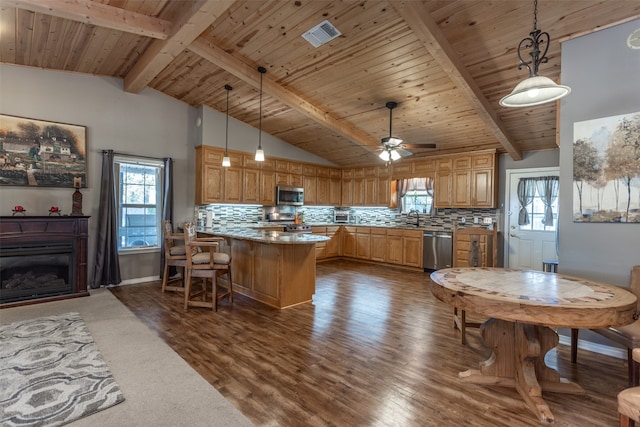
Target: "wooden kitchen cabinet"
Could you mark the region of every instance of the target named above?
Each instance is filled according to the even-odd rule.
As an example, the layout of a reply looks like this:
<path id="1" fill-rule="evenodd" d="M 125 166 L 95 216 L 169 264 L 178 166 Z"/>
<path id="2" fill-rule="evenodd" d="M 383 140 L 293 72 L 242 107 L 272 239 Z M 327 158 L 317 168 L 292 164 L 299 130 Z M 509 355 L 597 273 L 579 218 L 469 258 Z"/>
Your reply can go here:
<path id="1" fill-rule="evenodd" d="M 276 182 L 275 178 L 276 174 L 273 170 L 261 170 L 260 173 L 260 204 L 267 205 L 276 205 Z"/>
<path id="2" fill-rule="evenodd" d="M 364 206 L 376 206 L 378 201 L 377 197 L 378 177 L 368 177 L 364 179 Z"/>
<path id="3" fill-rule="evenodd" d="M 256 169 L 243 169 L 243 178 L 242 201 L 245 203 L 257 204 L 261 203 L 261 197 L 260 192 L 261 188 L 260 181 L 260 171 Z"/>
<path id="4" fill-rule="evenodd" d="M 197 181 L 196 188 L 196 194 L 195 196 L 197 204 L 202 204 L 219 203 L 223 201 L 224 197 L 224 176 L 222 167 L 206 164 L 202 166 L 201 173 L 197 174 L 201 178 Z"/>
<path id="5" fill-rule="evenodd" d="M 402 243 L 402 248 L 403 258 L 402 265 L 408 266 L 422 268 L 423 234 L 423 230 L 403 230 Z"/>
<path id="6" fill-rule="evenodd" d="M 291 174 L 290 177 L 290 185 L 293 187 L 301 188 L 304 186 L 303 177 L 302 175 L 296 174 Z"/>
<path id="7" fill-rule="evenodd" d="M 390 182 L 388 178 L 379 178 L 376 189 L 377 194 L 376 195 L 376 199 L 375 206 L 390 206 L 391 201 L 390 198 Z"/>
<path id="8" fill-rule="evenodd" d="M 353 206 L 353 180 L 348 178 L 343 178 L 341 185 L 341 206 Z"/>
<path id="9" fill-rule="evenodd" d="M 325 254 L 327 258 L 337 257 L 341 255 L 342 239 L 341 227 L 337 226 L 327 226 L 326 229 L 326 236 L 330 238 L 330 240 L 326 242 L 326 252 Z"/>
<path id="10" fill-rule="evenodd" d="M 342 233 L 342 256 L 349 257 L 356 258 L 356 227 L 344 226 Z"/>
<path id="11" fill-rule="evenodd" d="M 311 176 L 303 175 L 304 201 L 304 205 L 317 205 L 317 179 L 315 176 Z"/>
<path id="12" fill-rule="evenodd" d="M 386 241 L 386 245 L 385 262 L 393 264 L 401 265 L 403 262 L 403 257 L 402 240 L 403 242 L 402 230 L 389 229 L 387 232 Z"/>
<path id="13" fill-rule="evenodd" d="M 365 206 L 365 182 L 364 178 L 354 178 L 353 181 L 353 201 L 352 206 Z"/>
<path id="14" fill-rule="evenodd" d="M 224 176 L 221 164 L 222 160 L 222 155 L 215 151 L 209 150 L 204 146 L 198 146 L 196 149 L 195 163 L 196 167 L 195 200 L 195 204 L 205 204 L 222 202 L 224 195 Z"/>
<path id="15" fill-rule="evenodd" d="M 453 207 L 466 208 L 478 207 L 483 208 L 495 208 L 497 201 L 496 193 L 497 187 L 497 180 L 495 162 L 496 157 L 495 153 L 483 153 L 483 154 L 459 156 L 448 158 L 436 159 L 435 196 L 435 208 Z"/>
<path id="16" fill-rule="evenodd" d="M 443 171 L 441 172 L 437 172 L 434 184 L 434 206 L 437 208 L 447 207 L 451 207 L 453 203 L 453 190 L 452 192 L 453 184 L 453 176 L 451 171 Z"/>
<path id="17" fill-rule="evenodd" d="M 326 258 L 326 250 L 327 242 L 315 242 L 316 256 L 316 260 L 322 260 Z M 323 235 L 321 236 L 326 236 L 327 232 L 327 227 L 321 226 L 312 226 L 312 234 Z"/>
<path id="18" fill-rule="evenodd" d="M 231 203 L 239 203 L 242 201 L 243 181 L 242 179 L 243 173 L 242 169 L 237 167 L 230 167 L 228 168 L 224 168 L 224 201 Z"/>
<path id="19" fill-rule="evenodd" d="M 316 205 L 330 205 L 330 177 L 322 177 L 318 176 L 316 184 Z"/>
<path id="20" fill-rule="evenodd" d="M 470 180 L 471 170 L 454 170 L 452 174 L 452 184 L 453 194 L 452 207 L 471 207 L 471 184 Z"/>
<path id="21" fill-rule="evenodd" d="M 387 237 L 387 230 L 383 228 L 370 228 L 370 259 L 374 261 L 382 262 L 386 262 L 386 251 L 387 247 L 386 243 Z"/>
<path id="22" fill-rule="evenodd" d="M 338 206 L 342 205 L 342 183 L 340 178 L 335 178 L 331 177 L 329 183 L 329 201 L 328 206 Z"/>
<path id="23" fill-rule="evenodd" d="M 371 259 L 371 240 L 370 229 L 367 227 L 356 227 L 356 258 L 367 260 Z"/>

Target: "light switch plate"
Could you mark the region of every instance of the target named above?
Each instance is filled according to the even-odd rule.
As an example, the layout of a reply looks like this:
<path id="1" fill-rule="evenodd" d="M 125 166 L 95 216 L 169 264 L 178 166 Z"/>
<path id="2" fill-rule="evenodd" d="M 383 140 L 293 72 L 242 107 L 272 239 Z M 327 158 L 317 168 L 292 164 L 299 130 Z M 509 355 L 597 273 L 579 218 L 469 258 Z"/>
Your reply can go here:
<path id="1" fill-rule="evenodd" d="M 486 224 L 491 224 L 492 222 L 492 218 L 483 218 L 483 223 Z"/>

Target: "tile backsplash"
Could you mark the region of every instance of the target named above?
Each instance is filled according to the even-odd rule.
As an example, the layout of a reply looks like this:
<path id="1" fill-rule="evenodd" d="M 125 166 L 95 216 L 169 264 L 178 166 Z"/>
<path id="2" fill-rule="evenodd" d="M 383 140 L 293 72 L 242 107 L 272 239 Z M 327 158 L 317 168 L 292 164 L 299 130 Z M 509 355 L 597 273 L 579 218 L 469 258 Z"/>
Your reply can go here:
<path id="1" fill-rule="evenodd" d="M 501 222 L 499 209 L 461 209 L 446 208 L 442 209 L 434 209 L 433 214 L 419 213 L 420 228 L 439 228 L 450 231 L 453 227 L 453 222 L 457 221 L 462 226 L 486 225 L 483 219 L 488 218 L 490 222 L 497 222 L 500 230 Z M 213 226 L 244 226 L 264 220 L 264 214 L 263 207 L 258 205 L 247 205 L 214 204 L 195 206 L 194 217 L 185 220 L 194 221 L 197 225 L 199 220 L 203 226 L 207 211 L 211 211 L 213 215 Z M 406 214 L 401 214 L 395 209 L 379 207 L 375 208 L 350 208 L 352 223 L 386 226 L 398 226 L 411 225 L 415 223 L 415 216 L 408 219 Z M 304 214 L 307 223 L 333 223 L 333 207 L 298 207 L 296 212 Z"/>

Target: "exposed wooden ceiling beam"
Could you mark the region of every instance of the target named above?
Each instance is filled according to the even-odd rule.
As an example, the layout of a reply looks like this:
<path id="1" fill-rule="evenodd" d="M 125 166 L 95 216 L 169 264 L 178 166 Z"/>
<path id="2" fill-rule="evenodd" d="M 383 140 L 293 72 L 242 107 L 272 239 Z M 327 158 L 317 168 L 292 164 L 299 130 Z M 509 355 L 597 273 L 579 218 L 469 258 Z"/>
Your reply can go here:
<path id="1" fill-rule="evenodd" d="M 7 0 L 2 0 L 3 7 L 13 7 L 34 12 L 55 16 L 61 18 L 135 34 L 158 39 L 168 39 L 173 24 L 168 21 L 88 0 Z"/>
<path id="2" fill-rule="evenodd" d="M 263 91 L 314 121 L 350 140 L 372 151 L 380 147 L 380 141 L 346 121 L 336 119 L 329 113 L 322 110 L 303 98 L 273 81 L 264 75 L 263 80 Z M 260 75 L 256 68 L 251 67 L 218 47 L 201 40 L 196 40 L 188 47 L 191 51 L 256 88 L 260 88 Z"/>
<path id="3" fill-rule="evenodd" d="M 180 17 L 176 20 L 170 36 L 164 40 L 157 40 L 153 42 L 124 78 L 124 89 L 129 92 L 138 93 L 143 89 L 181 52 L 229 8 L 235 0 L 199 0 L 184 10 Z"/>
<path id="4" fill-rule="evenodd" d="M 431 17 L 428 10 L 423 2 L 411 1 L 390 1 L 391 5 L 402 17 L 432 56 L 442 67 L 486 124 L 503 147 L 515 161 L 523 159 L 521 149 L 510 138 L 505 127 L 460 59 L 436 23 Z"/>

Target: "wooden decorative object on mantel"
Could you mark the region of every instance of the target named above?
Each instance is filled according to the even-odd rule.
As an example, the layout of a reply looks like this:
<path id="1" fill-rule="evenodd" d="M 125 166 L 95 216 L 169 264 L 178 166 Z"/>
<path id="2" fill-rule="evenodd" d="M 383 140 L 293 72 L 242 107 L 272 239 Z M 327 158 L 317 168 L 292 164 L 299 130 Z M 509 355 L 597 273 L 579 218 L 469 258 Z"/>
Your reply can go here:
<path id="1" fill-rule="evenodd" d="M 28 288 L 22 293 L 18 288 L 0 287 L 0 302 L 0 308 L 5 308 L 84 296 L 88 296 L 87 285 L 87 268 L 88 216 L 40 216 L 8 217 L 2 216 L 0 220 L 0 257 L 6 258 L 0 265 L 0 275 L 10 267 L 9 259 L 22 256 L 32 258 L 50 255 L 68 260 L 68 276 L 65 280 L 57 279 L 49 279 L 61 282 L 59 286 L 52 286 L 50 290 L 45 287 L 33 289 Z M 13 271 L 8 274 L 15 275 Z"/>

